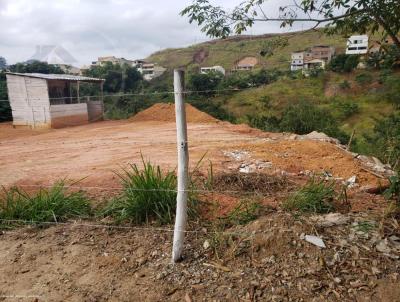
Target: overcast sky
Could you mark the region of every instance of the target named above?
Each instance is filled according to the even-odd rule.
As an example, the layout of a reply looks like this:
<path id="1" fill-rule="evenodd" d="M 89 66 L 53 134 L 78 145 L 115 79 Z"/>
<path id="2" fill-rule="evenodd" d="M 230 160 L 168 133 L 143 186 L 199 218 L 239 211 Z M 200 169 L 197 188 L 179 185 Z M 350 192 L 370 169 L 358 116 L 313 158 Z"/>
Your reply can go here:
<path id="1" fill-rule="evenodd" d="M 71 53 L 78 61 L 77 66 L 90 63 L 99 56 L 113 55 L 130 59 L 144 58 L 154 52 L 165 48 L 186 46 L 203 41 L 208 39 L 199 29 L 196 25 L 187 23 L 187 18 L 179 16 L 179 12 L 186 6 L 190 4 L 192 0 L 0 0 L 0 56 L 4 56 L 10 64 L 29 59 L 34 53 L 36 45 L 61 45 Z M 253 28 L 248 34 L 256 34 L 277 32 L 281 31 L 278 23 L 268 23 Z M 265 7 L 266 14 L 277 15 L 279 6 L 291 0 L 271 0 Z M 217 0 L 213 2 L 228 7 L 232 7 L 243 0 Z"/>

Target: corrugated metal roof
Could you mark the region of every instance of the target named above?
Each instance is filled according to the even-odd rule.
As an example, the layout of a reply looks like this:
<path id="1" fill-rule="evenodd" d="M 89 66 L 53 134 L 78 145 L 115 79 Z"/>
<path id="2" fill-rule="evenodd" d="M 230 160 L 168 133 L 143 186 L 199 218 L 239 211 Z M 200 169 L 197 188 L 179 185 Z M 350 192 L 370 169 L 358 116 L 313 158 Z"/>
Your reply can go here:
<path id="1" fill-rule="evenodd" d="M 93 82 L 100 82 L 104 81 L 104 79 L 94 78 L 81 76 L 64 74 L 51 74 L 31 73 L 21 73 L 7 72 L 7 74 L 29 77 L 37 78 L 49 80 L 61 80 L 72 81 Z"/>

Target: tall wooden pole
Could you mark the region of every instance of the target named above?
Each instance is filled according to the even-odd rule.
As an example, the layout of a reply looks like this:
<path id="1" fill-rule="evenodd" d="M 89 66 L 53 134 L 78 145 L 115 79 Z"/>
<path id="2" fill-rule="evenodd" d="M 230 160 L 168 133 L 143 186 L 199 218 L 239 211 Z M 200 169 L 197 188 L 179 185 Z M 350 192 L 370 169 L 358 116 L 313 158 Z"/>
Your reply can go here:
<path id="1" fill-rule="evenodd" d="M 178 181 L 177 204 L 175 225 L 173 242 L 172 261 L 175 263 L 181 259 L 182 255 L 187 219 L 188 177 L 188 168 L 189 158 L 187 136 L 187 129 L 185 105 L 183 97 L 184 83 L 184 71 L 180 69 L 176 69 L 174 72 L 174 83 L 175 105 L 176 119 L 177 137 L 178 159 Z"/>

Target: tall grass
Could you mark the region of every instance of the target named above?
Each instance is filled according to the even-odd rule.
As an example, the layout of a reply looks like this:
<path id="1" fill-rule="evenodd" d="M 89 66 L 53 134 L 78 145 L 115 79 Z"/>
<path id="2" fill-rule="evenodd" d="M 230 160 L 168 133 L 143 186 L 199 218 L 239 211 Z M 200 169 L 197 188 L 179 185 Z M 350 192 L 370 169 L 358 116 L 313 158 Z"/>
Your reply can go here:
<path id="1" fill-rule="evenodd" d="M 335 209 L 333 203 L 337 195 L 334 188 L 335 184 L 333 181 L 328 183 L 323 180 L 318 181 L 313 178 L 303 187 L 296 192 L 289 196 L 287 200 L 283 204 L 283 208 L 287 210 L 296 210 L 301 212 L 322 213 L 328 213 Z"/>
<path id="2" fill-rule="evenodd" d="M 91 209 L 88 199 L 83 192 L 67 192 L 64 181 L 60 181 L 49 189 L 41 188 L 37 193 L 29 193 L 20 188 L 16 187 L 9 189 L 3 188 L 3 192 L 0 195 L 0 219 L 4 220 L 17 220 L 37 222 L 57 222 L 66 220 L 75 217 L 86 217 L 90 215 Z"/>
<path id="3" fill-rule="evenodd" d="M 138 224 L 147 223 L 157 220 L 162 224 L 171 223 L 175 215 L 177 194 L 176 190 L 177 182 L 177 177 L 173 171 L 163 172 L 160 167 L 145 161 L 142 156 L 143 169 L 141 169 L 135 164 L 130 165 L 120 173 L 116 173 L 119 177 L 123 186 L 123 192 L 108 204 L 102 212 L 102 216 L 112 216 L 117 222 L 128 221 L 133 222 Z"/>

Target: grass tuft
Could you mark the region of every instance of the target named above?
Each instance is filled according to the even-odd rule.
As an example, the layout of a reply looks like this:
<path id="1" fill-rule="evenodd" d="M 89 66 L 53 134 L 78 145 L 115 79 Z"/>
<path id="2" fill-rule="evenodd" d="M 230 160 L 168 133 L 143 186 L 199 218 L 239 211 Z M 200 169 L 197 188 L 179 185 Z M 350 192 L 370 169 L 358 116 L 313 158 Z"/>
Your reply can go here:
<path id="1" fill-rule="evenodd" d="M 323 180 L 317 181 L 315 179 L 311 179 L 306 185 L 291 195 L 289 197 L 283 204 L 283 208 L 287 210 L 294 210 L 306 213 L 328 213 L 334 210 L 333 202 L 337 195 L 334 188 L 335 184 L 334 182 L 328 182 L 328 183 Z"/>
<path id="2" fill-rule="evenodd" d="M 38 192 L 31 194 L 17 187 L 13 187 L 9 189 L 3 188 L 3 192 L 0 195 L 0 219 L 5 220 L 18 220 L 30 222 L 57 222 L 64 221 L 70 218 L 77 217 L 86 217 L 90 215 L 91 209 L 88 199 L 83 192 L 67 192 L 64 181 L 60 181 L 49 189 L 41 188 Z M 5 224 L 3 220 L 3 225 Z"/>
<path id="3" fill-rule="evenodd" d="M 143 169 L 140 169 L 136 164 L 132 164 L 121 173 L 117 173 L 123 186 L 123 193 L 110 202 L 100 215 L 113 217 L 118 222 L 128 221 L 139 224 L 148 223 L 153 221 L 157 221 L 162 224 L 167 224 L 172 222 L 175 215 L 177 194 L 176 190 L 177 184 L 177 177 L 173 171 L 163 172 L 160 167 L 144 160 L 142 156 Z"/>

